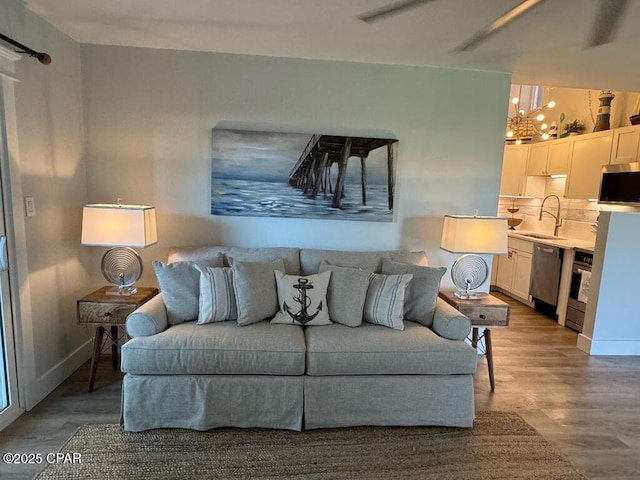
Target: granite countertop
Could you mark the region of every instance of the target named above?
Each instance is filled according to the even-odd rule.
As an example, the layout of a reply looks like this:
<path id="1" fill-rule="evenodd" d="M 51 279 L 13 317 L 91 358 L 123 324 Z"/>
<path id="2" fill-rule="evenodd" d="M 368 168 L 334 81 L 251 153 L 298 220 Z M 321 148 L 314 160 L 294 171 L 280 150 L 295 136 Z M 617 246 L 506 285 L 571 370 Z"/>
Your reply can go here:
<path id="1" fill-rule="evenodd" d="M 514 231 L 509 230 L 508 235 L 511 237 L 523 240 L 555 246 L 566 249 L 571 248 L 585 250 L 592 252 L 594 251 L 594 242 L 578 239 L 569 238 L 561 236 L 557 237 L 553 237 L 549 235 L 542 234 L 538 232 L 520 230 Z"/>

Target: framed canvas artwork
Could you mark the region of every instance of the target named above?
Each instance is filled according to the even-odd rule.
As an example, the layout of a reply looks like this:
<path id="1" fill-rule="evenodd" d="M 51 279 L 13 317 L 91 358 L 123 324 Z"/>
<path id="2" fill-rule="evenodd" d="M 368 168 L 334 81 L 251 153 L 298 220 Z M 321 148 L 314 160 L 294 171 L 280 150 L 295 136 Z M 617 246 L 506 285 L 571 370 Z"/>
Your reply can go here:
<path id="1" fill-rule="evenodd" d="M 393 218 L 393 203 L 398 139 L 337 136 L 316 134 L 283 133 L 213 128 L 212 133 L 211 187 L 211 214 L 220 215 L 320 218 L 383 222 L 391 222 Z"/>

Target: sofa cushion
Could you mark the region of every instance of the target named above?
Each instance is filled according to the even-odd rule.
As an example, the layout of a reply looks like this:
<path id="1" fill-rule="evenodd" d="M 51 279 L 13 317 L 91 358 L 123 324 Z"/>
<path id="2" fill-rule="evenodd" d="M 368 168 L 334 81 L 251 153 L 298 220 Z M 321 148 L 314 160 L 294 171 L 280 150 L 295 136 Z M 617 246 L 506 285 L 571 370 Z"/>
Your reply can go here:
<path id="1" fill-rule="evenodd" d="M 329 317 L 329 310 L 327 304 L 327 292 L 332 272 L 326 272 L 309 276 L 287 275 L 280 271 L 275 271 L 279 309 L 271 323 L 289 324 L 315 326 L 322 325 L 328 325 L 332 323 Z"/>
<path id="2" fill-rule="evenodd" d="M 222 267 L 216 268 L 195 266 L 200 273 L 200 290 L 199 303 L 198 324 L 202 324 L 221 321 L 234 320 L 238 318 L 236 299 L 234 291 L 233 278 L 233 270 L 228 267 Z"/>
<path id="3" fill-rule="evenodd" d="M 412 278 L 412 274 L 392 275 L 372 274 L 369 280 L 369 285 L 365 301 L 364 312 L 364 321 L 380 325 L 399 330 L 404 330 L 403 319 L 405 292 L 408 285 Z"/>
<path id="4" fill-rule="evenodd" d="M 230 259 L 248 262 L 270 262 L 279 258 L 283 260 L 286 274 L 301 274 L 299 253 L 300 249 L 296 248 L 284 247 L 249 248 L 239 247 L 209 246 L 202 247 L 172 247 L 169 252 L 168 259 L 169 263 L 180 261 L 190 261 L 199 262 L 204 259 L 210 258 L 218 254 L 222 254 L 224 258 L 224 266 L 231 266 Z"/>
<path id="5" fill-rule="evenodd" d="M 324 259 L 320 266 L 320 272 L 331 271 L 331 278 L 327 295 L 327 298 L 331 320 L 338 323 L 352 327 L 357 327 L 361 325 L 363 316 L 364 307 L 367 291 L 369 284 L 369 278 L 373 273 L 373 269 L 367 269 L 347 267 L 342 267 L 328 264 Z"/>
<path id="6" fill-rule="evenodd" d="M 387 259 L 383 259 L 382 274 L 412 274 L 413 277 L 406 290 L 404 310 L 404 317 L 430 327 L 432 325 L 441 279 L 446 271 L 446 267 L 434 267 L 411 265 L 393 261 Z"/>
<path id="7" fill-rule="evenodd" d="M 383 257 L 399 262 L 412 264 L 427 265 L 426 253 L 422 252 L 396 251 L 344 251 L 313 249 L 300 249 L 300 261 L 301 273 L 304 275 L 314 274 L 319 272 L 320 265 L 323 260 L 332 265 L 370 269 L 377 273 L 381 273 L 382 261 Z"/>
<path id="8" fill-rule="evenodd" d="M 174 325 L 180 323 L 197 319 L 199 304 L 199 284 L 200 274 L 195 265 L 222 267 L 223 256 L 219 254 L 195 262 L 187 261 L 167 264 L 157 261 L 153 261 L 153 266 L 163 297 L 166 308 L 169 325 Z"/>
<path id="9" fill-rule="evenodd" d="M 478 353 L 465 342 L 445 339 L 437 335 L 427 327 L 411 321 L 405 321 L 405 330 L 399 331 L 377 325 L 364 323 L 358 328 L 350 328 L 336 323 L 322 328 L 311 328 L 304 331 L 307 347 L 307 358 L 306 373 L 310 375 L 387 375 L 410 374 L 431 374 L 442 375 L 475 373 Z"/>
<path id="10" fill-rule="evenodd" d="M 232 258 L 231 262 L 233 270 L 234 285 L 238 314 L 238 325 L 249 325 L 274 316 L 278 310 L 278 299 L 274 272 L 277 270 L 284 271 L 284 265 L 281 259 L 268 263 L 238 261 Z"/>
<path id="11" fill-rule="evenodd" d="M 287 325 L 271 325 L 266 321 L 243 327 L 238 326 L 236 322 L 228 321 L 198 325 L 193 321 L 174 326 L 153 336 L 133 338 L 122 347 L 122 369 L 123 373 L 168 375 L 179 374 L 228 374 L 299 375 L 305 372 L 305 342 L 302 327 Z"/>

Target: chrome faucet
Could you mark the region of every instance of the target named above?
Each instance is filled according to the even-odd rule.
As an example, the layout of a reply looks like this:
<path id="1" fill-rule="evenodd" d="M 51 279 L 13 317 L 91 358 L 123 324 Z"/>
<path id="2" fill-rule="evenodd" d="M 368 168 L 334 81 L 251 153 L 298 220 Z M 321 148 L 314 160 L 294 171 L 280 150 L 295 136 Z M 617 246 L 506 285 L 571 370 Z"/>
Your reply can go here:
<path id="1" fill-rule="evenodd" d="M 562 225 L 562 221 L 560 217 L 560 198 L 556 195 L 549 195 L 544 198 L 540 207 L 539 221 L 541 221 L 544 213 L 545 213 L 553 217 L 556 221 L 554 231 L 554 236 L 558 236 L 559 229 Z M 545 201 L 551 197 L 555 197 L 557 201 L 557 213 L 556 215 L 544 209 Z"/>

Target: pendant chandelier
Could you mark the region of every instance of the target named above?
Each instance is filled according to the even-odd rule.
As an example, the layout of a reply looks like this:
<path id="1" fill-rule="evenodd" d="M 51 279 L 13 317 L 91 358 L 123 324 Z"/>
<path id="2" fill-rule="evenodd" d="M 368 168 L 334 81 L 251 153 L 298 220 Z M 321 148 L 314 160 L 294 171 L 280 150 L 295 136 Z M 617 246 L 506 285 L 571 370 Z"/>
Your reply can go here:
<path id="1" fill-rule="evenodd" d="M 521 106 L 522 90 L 523 85 L 520 85 L 518 96 L 512 97 L 510 101 L 515 111 L 514 115 L 508 117 L 505 138 L 506 144 L 514 144 L 518 145 L 531 142 L 538 134 L 542 140 L 547 140 L 553 136 L 557 136 L 557 125 L 551 125 L 556 128 L 552 128 L 545 121 L 545 115 L 547 110 L 555 107 L 555 101 L 551 101 L 537 108 L 527 111 Z"/>

